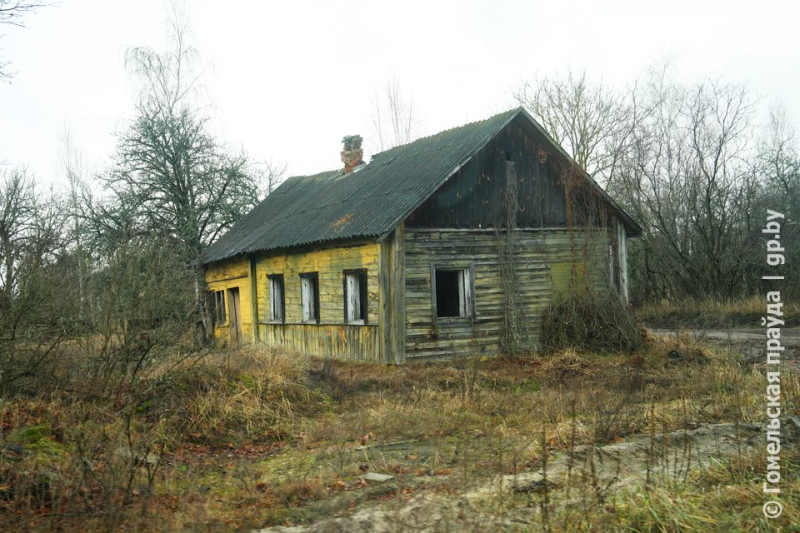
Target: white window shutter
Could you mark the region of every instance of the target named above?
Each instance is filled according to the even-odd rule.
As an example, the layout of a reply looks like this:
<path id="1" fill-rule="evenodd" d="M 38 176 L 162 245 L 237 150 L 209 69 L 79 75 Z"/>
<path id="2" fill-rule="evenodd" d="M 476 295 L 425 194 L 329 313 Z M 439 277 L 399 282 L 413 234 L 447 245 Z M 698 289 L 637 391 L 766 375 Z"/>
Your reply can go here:
<path id="1" fill-rule="evenodd" d="M 346 274 L 346 294 L 347 316 L 347 322 L 350 323 L 362 322 L 361 297 L 361 289 L 360 276 L 356 274 Z"/>
<path id="2" fill-rule="evenodd" d="M 303 277 L 301 280 L 301 293 L 303 321 L 306 322 L 311 321 L 315 319 L 314 312 L 314 293 L 313 289 L 312 278 L 308 277 Z"/>

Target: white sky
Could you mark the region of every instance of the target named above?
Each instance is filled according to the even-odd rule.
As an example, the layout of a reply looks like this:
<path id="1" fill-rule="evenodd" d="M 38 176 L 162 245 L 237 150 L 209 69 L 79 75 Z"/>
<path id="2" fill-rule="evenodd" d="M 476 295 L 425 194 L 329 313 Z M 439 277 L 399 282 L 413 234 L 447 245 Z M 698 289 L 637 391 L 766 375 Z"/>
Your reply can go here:
<path id="1" fill-rule="evenodd" d="M 650 61 L 670 54 L 681 79 L 696 80 L 710 77 L 746 83 L 766 103 L 778 99 L 789 105 L 797 125 L 800 117 L 800 4 L 792 1 L 715 1 L 701 0 L 662 2 L 624 1 L 394 1 L 294 1 L 230 2 L 187 0 L 196 46 L 215 66 L 206 79 L 217 133 L 228 146 L 245 149 L 254 158 L 289 164 L 289 176 L 338 168 L 342 136 L 360 133 L 369 146 L 369 112 L 374 91 L 391 75 L 411 91 L 426 134 L 485 117 L 512 106 L 510 91 L 522 78 L 586 68 L 590 75 L 620 87 L 641 76 Z M 145 44 L 162 51 L 165 39 L 163 0 L 62 0 L 59 6 L 46 8 L 26 19 L 28 29 L 4 28 L 0 48 L 17 73 L 11 85 L 0 83 L 0 163 L 29 165 L 41 182 L 65 183 L 58 162 L 61 136 L 66 127 L 95 172 L 101 172 L 115 147 L 115 136 L 132 116 L 133 85 L 123 66 L 125 48 Z"/>

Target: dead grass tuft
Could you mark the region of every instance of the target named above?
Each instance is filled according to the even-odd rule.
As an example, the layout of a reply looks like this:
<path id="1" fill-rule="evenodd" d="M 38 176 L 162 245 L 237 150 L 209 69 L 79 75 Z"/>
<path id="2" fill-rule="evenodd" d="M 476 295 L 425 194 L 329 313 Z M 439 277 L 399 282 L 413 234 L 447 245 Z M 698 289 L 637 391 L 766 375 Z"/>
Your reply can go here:
<path id="1" fill-rule="evenodd" d="M 598 363 L 582 357 L 572 350 L 567 350 L 546 358 L 542 365 L 541 370 L 546 375 L 558 379 L 572 378 L 586 376 L 592 373 L 597 369 Z"/>

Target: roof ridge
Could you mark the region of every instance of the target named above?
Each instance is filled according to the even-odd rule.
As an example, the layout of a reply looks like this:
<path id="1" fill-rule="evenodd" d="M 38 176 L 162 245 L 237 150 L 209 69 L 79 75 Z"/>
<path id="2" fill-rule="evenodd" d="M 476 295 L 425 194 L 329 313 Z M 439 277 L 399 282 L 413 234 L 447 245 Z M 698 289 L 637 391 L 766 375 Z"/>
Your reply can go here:
<path id="1" fill-rule="evenodd" d="M 371 155 L 370 161 L 366 163 L 366 166 L 372 165 L 376 157 L 381 156 L 389 152 L 405 148 L 420 141 L 425 141 L 446 133 L 451 133 L 455 130 L 469 127 L 473 127 L 478 124 L 487 122 L 497 119 L 502 116 L 508 115 L 511 116 L 524 110 L 523 106 L 518 106 L 499 113 L 486 118 L 472 121 L 467 123 L 445 129 L 432 134 L 417 138 L 409 142 L 386 149 Z M 331 174 L 335 172 L 342 172 L 343 169 L 336 169 L 332 170 L 318 172 L 311 174 L 301 174 L 290 176 L 285 180 L 313 178 L 325 174 Z M 380 164 L 386 164 L 389 162 L 383 162 Z"/>
<path id="2" fill-rule="evenodd" d="M 498 113 L 486 118 L 472 121 L 457 126 L 453 126 L 429 135 L 423 136 L 403 144 L 391 147 L 371 155 L 371 159 L 373 159 L 388 152 L 409 146 L 420 141 L 428 140 L 440 135 L 453 132 L 455 130 L 470 127 L 482 123 L 488 122 L 497 119 L 502 116 L 508 115 L 511 116 L 523 110 L 523 107 L 517 105 L 517 107 Z"/>
<path id="3" fill-rule="evenodd" d="M 231 258 L 246 253 L 290 248 L 338 240 L 379 237 L 390 231 L 474 157 L 476 153 L 501 131 L 520 116 L 525 116 L 548 143 L 563 151 L 521 106 L 482 119 L 456 126 L 376 154 L 360 171 L 346 174 L 341 169 L 290 177 L 208 248 L 201 261 L 207 263 Z M 599 189 L 615 209 L 627 216 L 604 191 Z"/>

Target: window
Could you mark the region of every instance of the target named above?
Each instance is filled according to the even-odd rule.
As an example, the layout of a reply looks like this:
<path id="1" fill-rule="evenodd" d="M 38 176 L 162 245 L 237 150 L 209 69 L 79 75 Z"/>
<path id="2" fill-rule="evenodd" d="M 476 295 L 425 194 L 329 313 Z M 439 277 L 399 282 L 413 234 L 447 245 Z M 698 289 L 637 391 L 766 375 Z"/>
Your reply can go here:
<path id="1" fill-rule="evenodd" d="M 225 291 L 214 291 L 214 323 L 219 325 L 226 324 L 226 318 Z"/>
<path id="2" fill-rule="evenodd" d="M 366 269 L 361 269 L 357 270 L 348 270 L 344 271 L 344 301 L 345 323 L 350 324 L 366 324 L 367 320 L 367 273 Z"/>
<path id="3" fill-rule="evenodd" d="M 627 259 L 627 234 L 622 222 L 617 222 L 617 239 L 618 253 L 619 273 L 620 283 L 619 281 L 620 292 L 626 302 L 628 301 L 629 295 L 629 283 Z"/>
<path id="4" fill-rule="evenodd" d="M 472 291 L 470 269 L 466 268 L 434 268 L 434 287 L 436 314 L 438 318 L 467 317 L 472 314 Z"/>
<path id="5" fill-rule="evenodd" d="M 270 294 L 270 310 L 269 312 L 270 320 L 274 322 L 284 322 L 285 318 L 284 276 L 279 274 L 277 275 L 268 275 Z"/>
<path id="6" fill-rule="evenodd" d="M 301 282 L 301 295 L 302 317 L 302 322 L 314 322 L 319 323 L 319 282 L 318 273 L 300 274 Z"/>

